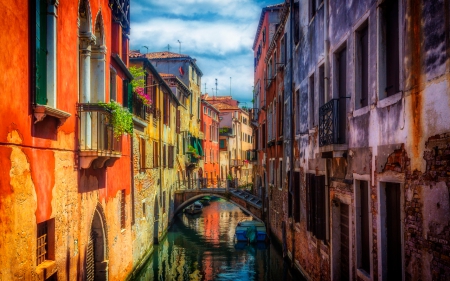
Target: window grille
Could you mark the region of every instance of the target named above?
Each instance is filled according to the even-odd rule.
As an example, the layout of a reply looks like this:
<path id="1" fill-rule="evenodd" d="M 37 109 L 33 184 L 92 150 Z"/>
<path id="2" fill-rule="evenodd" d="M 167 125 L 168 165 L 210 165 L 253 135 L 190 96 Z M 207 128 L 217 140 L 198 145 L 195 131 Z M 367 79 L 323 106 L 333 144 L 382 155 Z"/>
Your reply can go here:
<path id="1" fill-rule="evenodd" d="M 47 223 L 45 222 L 43 223 L 38 224 L 37 247 L 37 265 L 41 264 L 43 262 L 47 259 L 47 233 Z"/>
<path id="2" fill-rule="evenodd" d="M 120 217 L 121 229 L 125 229 L 126 225 L 125 224 L 126 220 L 125 211 L 125 190 L 123 190 L 121 191 L 120 204 Z"/>

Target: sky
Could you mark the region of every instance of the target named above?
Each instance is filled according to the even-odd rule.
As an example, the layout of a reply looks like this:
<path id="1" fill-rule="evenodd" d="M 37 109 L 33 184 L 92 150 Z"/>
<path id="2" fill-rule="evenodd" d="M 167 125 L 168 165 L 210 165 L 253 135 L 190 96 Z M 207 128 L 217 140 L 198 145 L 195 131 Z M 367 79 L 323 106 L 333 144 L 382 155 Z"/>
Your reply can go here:
<path id="1" fill-rule="evenodd" d="M 206 84 L 206 93 L 213 95 L 216 91 L 215 81 L 217 77 L 217 96 L 231 95 L 244 106 L 251 107 L 254 71 L 253 66 L 253 52 L 252 47 L 262 8 L 266 6 L 285 2 L 281 0 L 144 0 L 131 0 L 131 25 L 130 46 L 131 50 L 139 50 L 143 53 L 147 52 L 146 45 L 149 52 L 167 51 L 170 44 L 170 52 L 180 53 L 186 54 L 197 60 L 197 64 L 203 73 L 202 82 L 202 93 L 204 93 Z"/>

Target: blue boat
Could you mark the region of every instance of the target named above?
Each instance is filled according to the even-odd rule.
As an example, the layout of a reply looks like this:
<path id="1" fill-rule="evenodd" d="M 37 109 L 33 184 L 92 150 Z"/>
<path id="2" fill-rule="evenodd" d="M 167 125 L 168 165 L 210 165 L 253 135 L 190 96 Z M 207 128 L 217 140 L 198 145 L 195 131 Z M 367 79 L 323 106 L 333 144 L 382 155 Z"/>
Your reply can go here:
<path id="1" fill-rule="evenodd" d="M 257 242 L 267 242 L 268 240 L 265 224 L 263 222 L 251 220 L 240 221 L 236 227 L 235 236 L 238 242 L 248 242 L 252 243 Z"/>

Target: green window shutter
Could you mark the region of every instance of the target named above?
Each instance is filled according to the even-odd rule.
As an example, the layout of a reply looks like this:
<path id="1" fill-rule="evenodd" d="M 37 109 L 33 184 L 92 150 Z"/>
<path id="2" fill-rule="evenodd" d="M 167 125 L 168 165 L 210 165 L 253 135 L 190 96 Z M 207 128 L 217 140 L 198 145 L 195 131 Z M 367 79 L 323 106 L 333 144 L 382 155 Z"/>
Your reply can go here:
<path id="1" fill-rule="evenodd" d="M 46 10 L 47 8 L 47 0 L 38 0 L 36 4 L 36 57 L 36 71 L 35 75 L 36 81 L 36 104 L 47 105 L 46 79 L 47 80 L 46 74 L 47 70 L 46 60 L 47 62 L 47 48 L 46 43 L 47 37 L 46 30 L 47 22 L 46 24 L 47 16 Z"/>
<path id="2" fill-rule="evenodd" d="M 133 112 L 132 105 L 133 107 L 132 96 L 132 85 L 130 81 L 128 84 L 127 94 L 128 100 L 128 106 L 129 112 Z"/>

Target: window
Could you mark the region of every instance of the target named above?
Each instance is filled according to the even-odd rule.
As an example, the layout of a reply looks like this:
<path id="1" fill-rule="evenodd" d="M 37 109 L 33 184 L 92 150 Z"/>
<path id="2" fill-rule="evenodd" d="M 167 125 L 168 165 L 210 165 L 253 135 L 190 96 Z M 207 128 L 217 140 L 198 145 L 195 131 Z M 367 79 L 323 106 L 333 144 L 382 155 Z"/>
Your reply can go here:
<path id="1" fill-rule="evenodd" d="M 356 195 L 357 199 L 356 206 L 357 232 L 356 236 L 358 249 L 357 250 L 357 260 L 358 268 L 363 269 L 366 273 L 370 274 L 370 220 L 370 212 L 368 182 L 366 181 L 357 181 L 356 189 L 357 189 Z"/>
<path id="2" fill-rule="evenodd" d="M 369 45 L 368 28 L 367 23 L 356 33 L 357 40 L 356 43 L 356 61 L 357 65 L 356 72 L 357 77 L 356 90 L 355 107 L 356 109 L 364 107 L 368 105 L 368 99 L 369 85 L 368 81 L 369 75 L 369 67 L 368 63 L 369 55 Z"/>
<path id="3" fill-rule="evenodd" d="M 178 108 L 176 111 L 176 133 L 179 134 L 181 133 L 181 116 L 180 111 Z"/>
<path id="4" fill-rule="evenodd" d="M 173 167 L 174 169 L 174 146 L 170 145 L 169 144 L 168 151 L 168 168 L 172 169 Z"/>
<path id="5" fill-rule="evenodd" d="M 338 143 L 345 143 L 346 139 L 347 115 L 347 111 L 346 107 L 347 101 L 347 88 L 346 84 L 347 80 L 346 81 L 347 67 L 347 51 L 345 47 L 339 51 L 336 55 L 336 65 L 335 69 L 336 77 L 336 84 L 338 93 L 336 96 L 339 98 L 338 103 L 338 115 L 339 129 L 337 133 L 338 135 Z"/>
<path id="6" fill-rule="evenodd" d="M 316 176 L 313 174 L 307 174 L 306 180 L 307 190 L 307 230 L 311 232 L 316 238 L 321 240 L 325 240 L 326 232 L 326 214 L 325 210 L 326 206 L 325 189 L 325 176 Z"/>
<path id="7" fill-rule="evenodd" d="M 261 137 L 262 146 L 259 147 L 263 147 L 261 148 L 264 149 L 266 148 L 266 124 L 264 124 L 266 123 L 262 124 Z"/>
<path id="8" fill-rule="evenodd" d="M 37 266 L 46 260 L 55 260 L 55 219 L 51 219 L 37 224 L 37 233 L 36 264 Z"/>
<path id="9" fill-rule="evenodd" d="M 40 104 L 47 105 L 47 93 L 46 89 L 47 85 L 47 78 L 46 80 L 47 72 L 47 38 L 46 34 L 47 28 L 47 1 L 43 0 L 37 0 L 35 4 L 36 14 L 36 20 L 34 28 L 35 28 L 35 48 L 34 52 L 36 69 L 36 73 L 34 73 L 35 85 L 35 103 Z"/>
<path id="10" fill-rule="evenodd" d="M 157 142 L 153 142 L 153 167 L 155 168 L 159 167 L 159 143 Z"/>
<path id="11" fill-rule="evenodd" d="M 116 70 L 112 67 L 110 67 L 110 100 L 118 101 L 117 100 L 117 94 L 116 90 L 117 82 L 117 74 Z"/>
<path id="12" fill-rule="evenodd" d="M 282 189 L 283 187 L 283 161 L 279 160 L 278 167 L 278 181 L 277 179 L 278 184 L 278 188 Z"/>
<path id="13" fill-rule="evenodd" d="M 164 143 L 163 148 L 163 160 L 162 158 L 163 162 L 163 166 L 164 168 L 167 167 L 167 163 L 166 150 L 166 146 Z"/>
<path id="14" fill-rule="evenodd" d="M 163 207 L 163 213 L 166 213 L 166 191 L 164 191 L 163 194 L 163 199 L 162 197 L 163 203 L 163 205 L 162 203 Z"/>
<path id="15" fill-rule="evenodd" d="M 283 100 L 284 95 L 283 93 L 279 95 L 279 99 L 278 106 L 279 104 L 278 117 L 278 126 L 279 136 L 283 136 L 283 131 L 284 123 L 283 125 L 284 111 L 284 105 L 285 107 Z"/>
<path id="16" fill-rule="evenodd" d="M 270 184 L 274 185 L 275 184 L 275 180 L 274 165 L 274 160 L 272 159 L 270 160 L 269 161 L 269 168 L 270 172 L 269 170 L 270 176 Z"/>
<path id="17" fill-rule="evenodd" d="M 225 149 L 226 148 L 225 145 L 225 140 L 221 139 L 219 142 L 219 145 L 220 149 Z"/>
<path id="18" fill-rule="evenodd" d="M 139 138 L 139 145 L 140 165 L 140 169 L 142 173 L 146 167 L 146 142 L 144 138 Z"/>
<path id="19" fill-rule="evenodd" d="M 315 16 L 317 9 L 317 3 L 316 1 L 318 0 L 309 0 L 309 12 L 310 20 Z"/>
<path id="20" fill-rule="evenodd" d="M 294 41 L 294 45 L 296 45 L 299 43 L 300 39 L 300 22 L 299 17 L 300 19 L 299 6 L 299 2 L 295 2 L 293 3 L 294 7 L 294 37 L 293 35 Z M 316 0 L 312 0 L 314 1 Z"/>
<path id="21" fill-rule="evenodd" d="M 296 111 L 296 115 L 295 113 L 296 118 L 295 122 L 296 134 L 300 134 L 300 130 L 301 126 L 300 122 L 301 118 L 300 101 L 300 95 L 299 90 L 298 88 L 295 92 L 295 98 L 296 106 L 295 104 Z"/>
<path id="22" fill-rule="evenodd" d="M 301 185 L 300 176 L 300 172 L 294 172 L 293 180 L 293 184 L 292 188 L 293 190 L 290 194 L 292 193 L 293 198 L 294 206 L 293 214 L 295 223 L 296 222 L 300 222 L 300 204 L 301 200 L 300 196 Z"/>
<path id="23" fill-rule="evenodd" d="M 270 85 L 272 77 L 272 58 L 270 58 L 267 65 L 268 74 L 267 75 L 268 83 L 267 81 L 268 85 Z"/>
<path id="24" fill-rule="evenodd" d="M 168 95 L 165 94 L 164 96 L 163 103 L 163 117 L 164 125 L 169 126 L 170 126 L 170 101 Z"/>
<path id="25" fill-rule="evenodd" d="M 399 42 L 399 33 L 398 12 L 399 14 L 398 0 L 391 0 L 389 1 L 384 1 L 382 5 L 381 14 L 381 30 L 382 38 L 381 43 L 382 45 L 380 49 L 385 53 L 381 53 L 380 71 L 380 75 L 384 81 L 380 81 L 380 86 L 385 88 L 380 89 L 380 93 L 385 94 L 381 98 L 392 96 L 400 91 L 399 79 L 400 65 Z"/>
<path id="26" fill-rule="evenodd" d="M 126 205 L 125 190 L 123 189 L 120 194 L 121 194 L 120 199 L 120 221 L 121 229 L 125 229 L 126 227 L 126 222 L 125 209 Z"/>
<path id="27" fill-rule="evenodd" d="M 316 127 L 317 123 L 315 117 L 315 87 L 314 74 L 312 74 L 309 78 L 309 102 L 310 100 L 309 109 L 310 126 L 311 130 L 315 125 Z"/>
<path id="28" fill-rule="evenodd" d="M 280 63 L 285 65 L 286 63 L 286 32 L 285 34 L 281 40 L 280 43 Z"/>
<path id="29" fill-rule="evenodd" d="M 324 69 L 324 65 L 321 65 L 319 68 L 319 79 L 318 83 L 319 89 L 318 88 L 319 94 L 319 100 L 318 98 L 319 103 L 319 107 L 323 105 L 325 100 L 325 95 L 324 97 L 325 89 L 325 78 Z"/>

